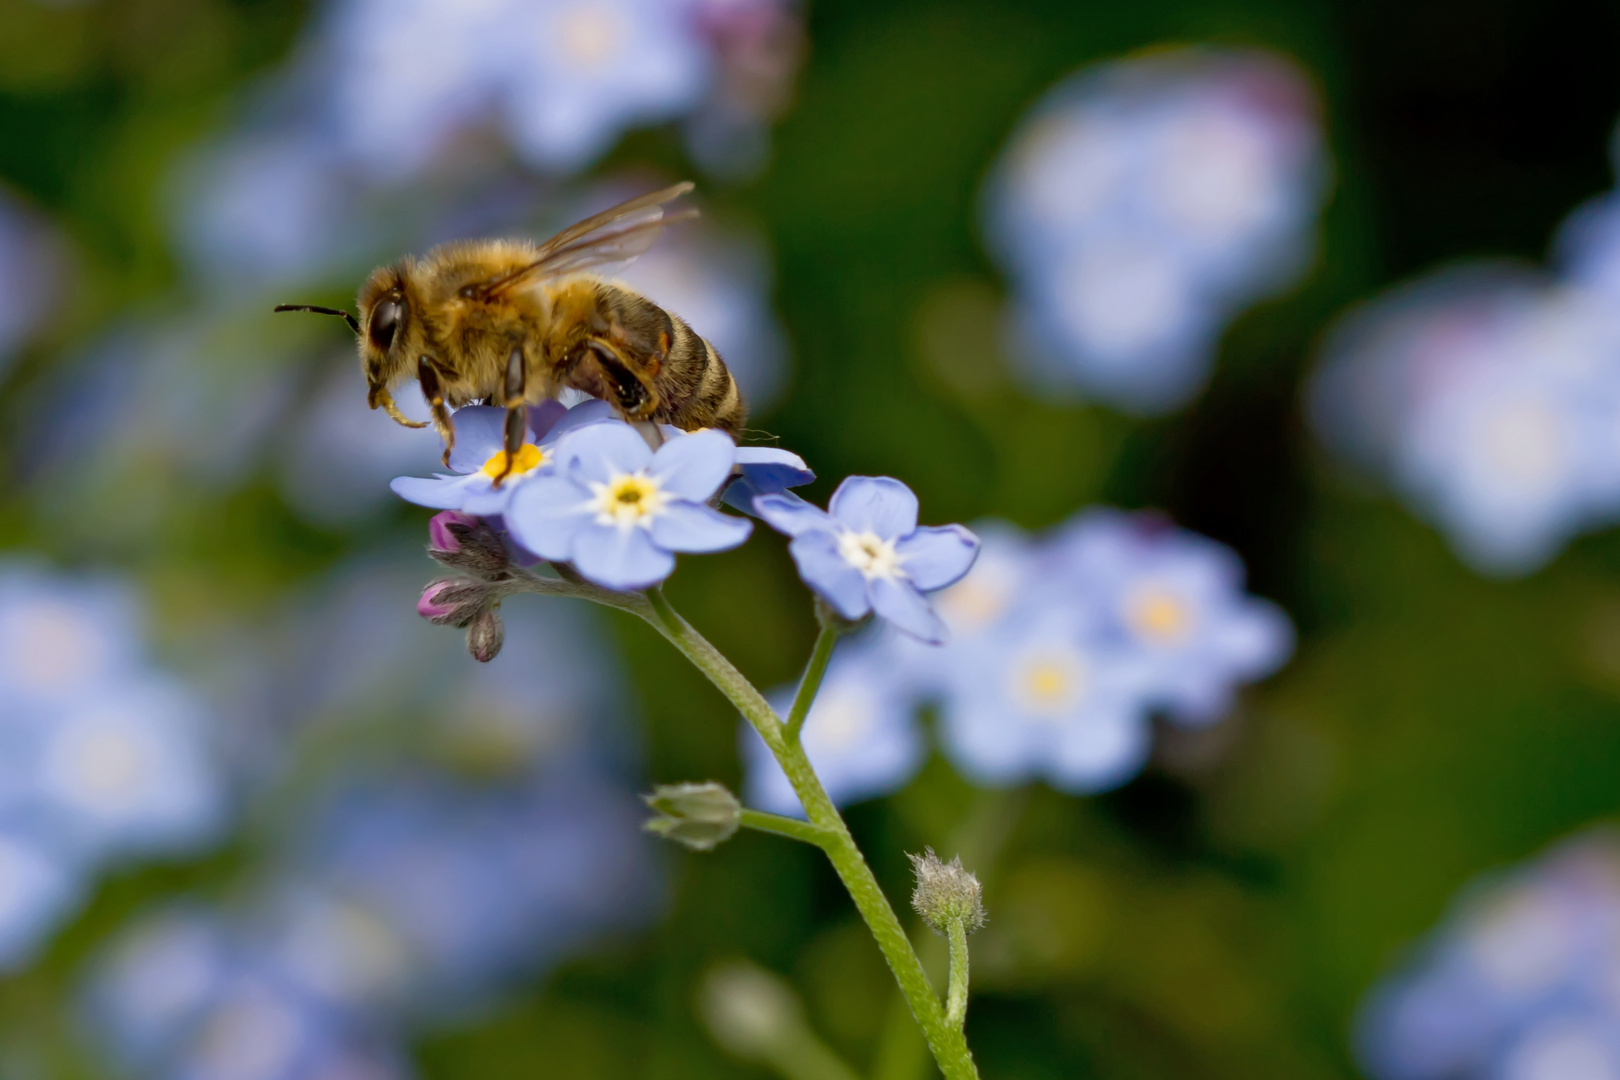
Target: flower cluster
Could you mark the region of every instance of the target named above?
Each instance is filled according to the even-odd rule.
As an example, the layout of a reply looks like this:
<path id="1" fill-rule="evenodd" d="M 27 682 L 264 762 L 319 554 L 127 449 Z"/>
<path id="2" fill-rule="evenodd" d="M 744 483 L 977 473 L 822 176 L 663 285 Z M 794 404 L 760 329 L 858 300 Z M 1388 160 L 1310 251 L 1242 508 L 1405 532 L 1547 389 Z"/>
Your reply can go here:
<path id="1" fill-rule="evenodd" d="M 406 477 L 394 480 L 394 490 L 412 503 L 488 520 L 509 539 L 512 556 L 520 563 L 566 563 L 587 581 L 615 590 L 640 590 L 658 584 L 674 570 L 676 552 L 714 552 L 736 547 L 750 535 L 752 522 L 714 509 L 728 487 L 739 484 L 750 496 L 808 482 L 813 476 L 797 456 L 777 449 L 738 449 L 729 436 L 714 430 L 686 433 L 667 426 L 658 430 L 655 450 L 642 430 L 618 419 L 604 402 L 589 399 L 569 409 L 553 401 L 530 411 L 531 425 L 509 472 L 502 440 L 503 409 L 475 406 L 455 412 L 456 445 L 449 462 L 455 473 L 428 479 Z M 475 613 L 434 601 L 449 585 L 441 581 L 424 600 L 424 616 L 466 626 Z M 440 561 L 497 581 L 505 566 L 472 567 L 443 540 L 434 549 L 452 556 Z"/>
<path id="2" fill-rule="evenodd" d="M 986 211 L 993 250 L 1013 282 L 1017 355 L 1037 365 L 1042 386 L 1065 382 L 1098 399 L 1135 412 L 1161 412 L 1183 404 L 1205 381 L 1222 327 L 1239 309 L 1296 281 L 1314 251 L 1313 224 L 1327 191 L 1327 164 L 1314 93 L 1307 79 L 1284 59 L 1264 53 L 1201 48 L 1156 52 L 1083 72 L 1051 89 L 1012 138 L 988 186 Z"/>
<path id="3" fill-rule="evenodd" d="M 405 1025 L 423 1018 L 464 1015 L 507 983 L 604 930 L 641 920 L 655 901 L 650 859 L 632 807 L 589 762 L 556 760 L 514 786 L 473 787 L 424 772 L 340 783 L 305 825 L 254 905 L 238 908 L 171 907 L 136 922 L 112 945 L 91 973 L 87 1018 L 104 1046 L 125 1066 L 144 1075 L 317 1077 L 403 1075 Z"/>
<path id="4" fill-rule="evenodd" d="M 1150 747 L 1150 717 L 1156 713 L 1189 727 L 1211 724 L 1229 710 L 1236 686 L 1279 668 L 1292 650 L 1292 628 L 1278 608 L 1243 593 L 1243 567 L 1229 549 L 1150 517 L 1093 509 L 1037 540 L 999 523 L 980 528 L 984 549 L 966 577 L 938 595 L 937 610 L 951 635 L 943 647 L 925 647 L 906 636 L 874 632 L 847 642 L 836 652 L 802 734 L 804 748 L 835 802 L 847 802 L 896 790 L 911 778 L 927 753 L 916 712 L 925 704 L 936 703 L 943 750 L 960 771 L 977 782 L 1001 787 L 1040 777 L 1065 792 L 1094 792 L 1121 784 L 1140 771 Z M 786 814 L 800 812 L 791 788 L 759 739 L 743 732 L 750 802 Z"/>
<path id="5" fill-rule="evenodd" d="M 1359 1023 L 1359 1051 L 1367 1071 L 1379 1080 L 1592 1080 L 1620 1075 L 1620 1003 L 1614 991 L 1620 980 L 1620 839 L 1603 830 L 1561 844 L 1531 864 L 1468 890 L 1441 928 L 1422 944 L 1401 971 L 1387 978 L 1370 996 Z"/>
<path id="6" fill-rule="evenodd" d="M 14 970 L 27 962 L 49 933 L 77 908 L 100 865 L 134 857 L 191 852 L 215 837 L 227 813 L 221 775 L 205 736 L 210 718 L 199 697 L 177 680 L 152 666 L 143 654 L 139 607 L 128 589 L 108 581 L 66 578 L 15 564 L 0 570 L 0 970 Z"/>
<path id="7" fill-rule="evenodd" d="M 1548 562 L 1576 533 L 1620 520 L 1620 441 L 1613 436 L 1620 419 L 1620 287 L 1614 268 L 1620 261 L 1620 197 L 1612 195 L 1574 213 L 1560 232 L 1560 272 L 1551 276 L 1503 263 L 1452 267 L 1394 290 L 1349 314 L 1330 335 L 1312 391 L 1312 418 L 1323 441 L 1359 467 L 1387 480 L 1421 516 L 1442 529 L 1461 557 L 1481 572 L 1504 575 L 1524 574 Z"/>

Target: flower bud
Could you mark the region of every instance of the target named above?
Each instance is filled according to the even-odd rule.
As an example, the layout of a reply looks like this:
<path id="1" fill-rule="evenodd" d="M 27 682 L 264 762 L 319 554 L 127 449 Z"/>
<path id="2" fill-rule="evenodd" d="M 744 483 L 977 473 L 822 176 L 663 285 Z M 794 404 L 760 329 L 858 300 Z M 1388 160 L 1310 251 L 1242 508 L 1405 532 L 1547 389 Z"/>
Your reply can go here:
<path id="1" fill-rule="evenodd" d="M 498 613 L 498 605 L 491 605 L 478 612 L 467 627 L 467 648 L 473 658 L 481 663 L 488 663 L 500 653 L 504 643 L 504 624 Z"/>
<path id="2" fill-rule="evenodd" d="M 982 904 L 982 886 L 975 876 L 964 869 L 958 855 L 949 864 L 942 861 L 931 848 L 926 848 L 924 855 L 909 855 L 918 882 L 912 897 L 913 908 L 936 933 L 946 934 L 953 923 L 961 923 L 970 932 L 984 926 L 985 914 Z"/>
<path id="3" fill-rule="evenodd" d="M 738 830 L 742 808 L 736 797 L 723 786 L 715 782 L 658 785 L 651 794 L 642 797 L 657 815 L 646 822 L 645 828 L 696 851 L 710 850 L 733 835 Z"/>
<path id="4" fill-rule="evenodd" d="M 434 580 L 425 587 L 417 606 L 418 614 L 437 625 L 467 626 L 487 603 L 489 591 L 483 584 L 464 578 Z"/>
<path id="5" fill-rule="evenodd" d="M 794 1042 L 803 1024 L 802 1008 L 795 993 L 782 979 L 747 961 L 735 960 L 718 965 L 705 977 L 700 992 L 699 1005 L 702 1016 L 716 1042 L 736 1056 L 749 1060 L 770 1059 L 777 1050 Z"/>
<path id="6" fill-rule="evenodd" d="M 498 579 L 504 576 L 510 565 L 510 556 L 500 535 L 483 519 L 456 511 L 443 511 L 429 520 L 430 543 L 429 555 L 441 564 L 489 579 Z"/>

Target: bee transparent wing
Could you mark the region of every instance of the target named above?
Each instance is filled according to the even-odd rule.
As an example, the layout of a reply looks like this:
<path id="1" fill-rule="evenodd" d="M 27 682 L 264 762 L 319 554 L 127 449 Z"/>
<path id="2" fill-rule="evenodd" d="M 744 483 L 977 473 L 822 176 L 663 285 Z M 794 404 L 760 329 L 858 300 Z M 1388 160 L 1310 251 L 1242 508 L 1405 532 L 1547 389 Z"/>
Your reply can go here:
<path id="1" fill-rule="evenodd" d="M 505 291 L 524 279 L 535 277 L 554 277 L 589 269 L 622 268 L 652 246 L 666 225 L 698 216 L 694 208 L 685 208 L 671 212 L 665 205 L 692 190 L 692 182 L 683 182 L 672 187 L 627 201 L 569 227 L 541 245 L 538 256 L 534 261 L 487 283 L 484 287 L 485 296 Z"/>

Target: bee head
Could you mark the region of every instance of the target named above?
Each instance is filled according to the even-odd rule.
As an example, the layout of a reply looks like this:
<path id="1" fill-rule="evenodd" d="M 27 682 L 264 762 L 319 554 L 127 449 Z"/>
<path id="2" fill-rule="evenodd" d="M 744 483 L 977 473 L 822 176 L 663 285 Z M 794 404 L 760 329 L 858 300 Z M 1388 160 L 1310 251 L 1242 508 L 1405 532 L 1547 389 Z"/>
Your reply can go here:
<path id="1" fill-rule="evenodd" d="M 368 403 L 372 409 L 382 407 L 394 419 L 409 426 L 422 426 L 400 415 L 391 397 L 391 388 L 408 378 L 416 366 L 410 355 L 409 343 L 416 338 L 404 275 L 399 267 L 385 267 L 374 271 L 361 290 L 358 301 L 360 320 L 358 339 L 360 359 L 368 388 Z"/>

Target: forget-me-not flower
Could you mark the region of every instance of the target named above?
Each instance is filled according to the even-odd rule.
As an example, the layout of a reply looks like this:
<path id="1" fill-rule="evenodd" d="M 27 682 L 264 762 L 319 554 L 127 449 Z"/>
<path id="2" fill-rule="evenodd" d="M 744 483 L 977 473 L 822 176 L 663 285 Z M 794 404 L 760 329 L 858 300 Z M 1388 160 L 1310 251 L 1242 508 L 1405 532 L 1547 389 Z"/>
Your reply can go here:
<path id="1" fill-rule="evenodd" d="M 68 913 L 78 908 L 85 896 L 85 868 L 74 854 L 64 849 L 62 843 L 45 829 L 16 824 L 0 826 L 0 972 L 18 971 L 34 958 L 42 944 Z"/>
<path id="2" fill-rule="evenodd" d="M 1599 1080 L 1620 1075 L 1620 877 L 1620 844 L 1611 832 L 1602 829 L 1568 841 L 1532 862 L 1467 890 L 1442 925 L 1368 995 L 1358 1026 L 1357 1049 L 1368 1074 L 1379 1080 Z"/>
<path id="3" fill-rule="evenodd" d="M 706 504 L 731 475 L 737 450 L 729 435 L 711 429 L 668 439 L 655 452 L 629 424 L 614 422 L 583 426 L 557 443 L 558 466 L 518 488 L 507 507 L 505 521 L 516 541 L 543 559 L 570 562 L 586 579 L 613 589 L 643 589 L 659 583 L 674 570 L 675 552 L 715 552 L 739 546 L 751 533 L 752 522 L 720 513 Z"/>
<path id="4" fill-rule="evenodd" d="M 769 495 L 754 499 L 755 511 L 777 530 L 793 538 L 789 547 L 803 579 L 845 619 L 857 620 L 873 612 L 921 641 L 942 642 L 947 630 L 923 594 L 949 586 L 968 572 L 978 551 L 978 539 L 962 526 L 918 527 L 918 499 L 903 483 L 891 478 L 854 476 L 839 484 L 825 512 L 792 495 Z"/>

